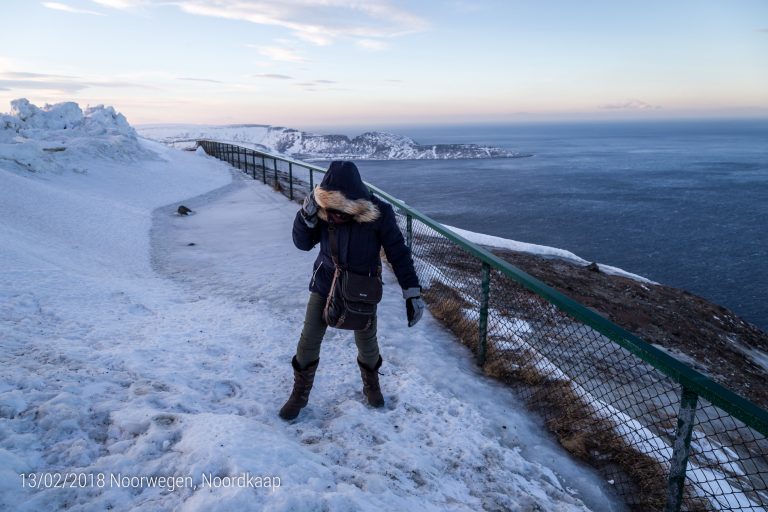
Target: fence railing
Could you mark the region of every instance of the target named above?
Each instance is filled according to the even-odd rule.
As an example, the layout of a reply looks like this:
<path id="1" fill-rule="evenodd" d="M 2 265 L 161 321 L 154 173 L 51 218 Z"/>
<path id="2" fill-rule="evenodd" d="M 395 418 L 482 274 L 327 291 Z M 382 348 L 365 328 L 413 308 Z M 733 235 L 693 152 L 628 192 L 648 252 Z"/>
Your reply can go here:
<path id="1" fill-rule="evenodd" d="M 768 413 L 591 310 L 527 274 L 482 247 L 472 243 L 375 186 L 367 184 L 370 190 L 395 208 L 401 229 L 410 248 L 430 311 L 471 348 L 486 372 L 510 384 L 544 420 L 546 425 L 566 449 L 598 468 L 632 510 L 721 510 L 764 511 L 768 509 Z M 310 164 L 222 142 L 202 140 L 197 143 L 209 154 L 229 163 L 287 195 L 292 200 L 303 198 L 325 170 Z"/>

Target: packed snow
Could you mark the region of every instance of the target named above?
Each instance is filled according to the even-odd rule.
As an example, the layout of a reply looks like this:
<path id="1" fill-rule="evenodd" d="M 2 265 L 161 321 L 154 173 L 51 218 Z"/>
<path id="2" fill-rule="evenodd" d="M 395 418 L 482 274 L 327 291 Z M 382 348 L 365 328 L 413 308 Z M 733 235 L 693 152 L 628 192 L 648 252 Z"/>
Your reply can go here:
<path id="1" fill-rule="evenodd" d="M 3 157 L 0 161 L 0 327 L 0 509 L 17 510 L 377 510 L 620 510 L 608 487 L 593 471 L 570 459 L 508 389 L 480 375 L 469 352 L 428 314 L 415 328 L 407 329 L 403 302 L 393 275 L 387 272 L 385 298 L 380 307 L 380 342 L 385 362 L 381 378 L 387 405 L 382 411 L 365 406 L 351 333 L 328 331 L 310 404 L 292 424 L 276 416 L 291 387 L 290 361 L 301 327 L 313 254 L 294 249 L 289 232 L 298 205 L 205 154 L 177 151 L 136 137 L 122 117 L 106 106 L 82 113 L 74 103 L 40 108 L 21 102 L 3 120 Z M 185 218 L 174 213 L 181 202 L 196 212 Z M 66 151 L 44 152 L 53 140 Z"/>
<path id="2" fill-rule="evenodd" d="M 305 132 L 290 128 L 266 125 L 250 125 L 199 126 L 189 125 L 145 125 L 138 128 L 142 136 L 162 142 L 170 146 L 185 149 L 193 148 L 197 140 L 204 139 L 216 140 L 240 145 L 254 149 L 302 160 L 400 160 L 423 159 L 502 158 L 526 157 L 531 155 L 512 152 L 496 147 L 473 144 L 443 144 L 423 145 L 406 136 L 383 132 L 366 132 L 353 138 L 337 134 L 325 135 Z"/>
<path id="3" fill-rule="evenodd" d="M 446 225 L 445 227 L 462 237 L 471 242 L 480 245 L 537 255 L 546 258 L 552 258 L 564 260 L 577 265 L 588 265 L 589 262 L 567 250 L 512 240 L 485 234 L 477 233 Z M 641 282 L 649 284 L 658 284 L 646 278 L 609 265 L 599 264 L 598 266 L 599 270 L 607 274 L 620 276 L 632 279 Z"/>

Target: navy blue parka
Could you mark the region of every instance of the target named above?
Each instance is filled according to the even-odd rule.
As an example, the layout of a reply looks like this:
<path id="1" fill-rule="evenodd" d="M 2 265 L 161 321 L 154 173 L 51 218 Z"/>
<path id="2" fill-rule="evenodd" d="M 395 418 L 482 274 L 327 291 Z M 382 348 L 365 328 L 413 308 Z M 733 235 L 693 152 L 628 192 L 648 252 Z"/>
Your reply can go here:
<path id="1" fill-rule="evenodd" d="M 321 182 L 314 192 L 319 207 L 317 223 L 314 228 L 307 227 L 299 210 L 294 220 L 292 234 L 294 244 L 298 249 L 309 251 L 319 243 L 320 251 L 314 263 L 309 290 L 327 298 L 334 272 L 328 229 L 331 221 L 327 211 L 333 209 L 353 216 L 350 222 L 335 224 L 340 264 L 357 273 L 375 275 L 381 266 L 380 251 L 382 247 L 392 267 L 400 285 L 404 289 L 419 287 L 419 281 L 414 268 L 410 250 L 406 245 L 391 206 L 371 194 L 363 182 L 354 163 L 333 161 Z"/>

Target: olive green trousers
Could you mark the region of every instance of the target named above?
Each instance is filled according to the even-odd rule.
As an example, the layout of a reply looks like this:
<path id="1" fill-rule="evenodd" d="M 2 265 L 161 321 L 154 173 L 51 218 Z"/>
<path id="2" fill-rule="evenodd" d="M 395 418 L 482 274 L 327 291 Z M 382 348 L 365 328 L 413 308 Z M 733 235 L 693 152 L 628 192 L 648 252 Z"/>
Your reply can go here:
<path id="1" fill-rule="evenodd" d="M 311 363 L 319 359 L 321 344 L 328 326 L 323 319 L 323 315 L 326 299 L 319 294 L 312 292 L 308 300 L 303 329 L 297 346 L 296 359 L 302 369 Z M 354 331 L 354 336 L 358 351 L 358 360 L 373 369 L 379 358 L 379 349 L 377 339 L 377 319 L 375 315 L 371 326 L 367 329 Z"/>

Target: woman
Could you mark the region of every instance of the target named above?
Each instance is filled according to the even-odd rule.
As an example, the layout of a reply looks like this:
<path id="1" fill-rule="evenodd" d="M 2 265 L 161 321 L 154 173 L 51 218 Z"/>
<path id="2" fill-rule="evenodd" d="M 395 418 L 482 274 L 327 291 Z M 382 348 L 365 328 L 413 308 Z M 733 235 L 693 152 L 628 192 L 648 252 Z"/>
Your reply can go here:
<path id="1" fill-rule="evenodd" d="M 424 304 L 420 296 L 421 290 L 409 250 L 397 225 L 395 214 L 391 206 L 372 195 L 364 184 L 353 162 L 333 161 L 320 185 L 307 196 L 293 223 L 293 242 L 298 249 L 309 251 L 320 242 L 320 252 L 314 264 L 309 286 L 310 294 L 303 328 L 292 363 L 294 374 L 294 385 L 292 394 L 279 413 L 284 420 L 293 420 L 307 403 L 319 361 L 320 347 L 328 325 L 323 319 L 323 310 L 330 290 L 335 268 L 329 236 L 329 226 L 333 225 L 336 236 L 339 263 L 355 273 L 375 275 L 381 271 L 380 251 L 382 246 L 403 291 L 409 327 L 415 325 L 422 316 Z M 364 393 L 371 407 L 381 407 L 385 404 L 378 380 L 378 371 L 382 363 L 377 340 L 376 315 L 368 327 L 354 332 L 358 353 L 357 361 L 360 368 Z"/>

